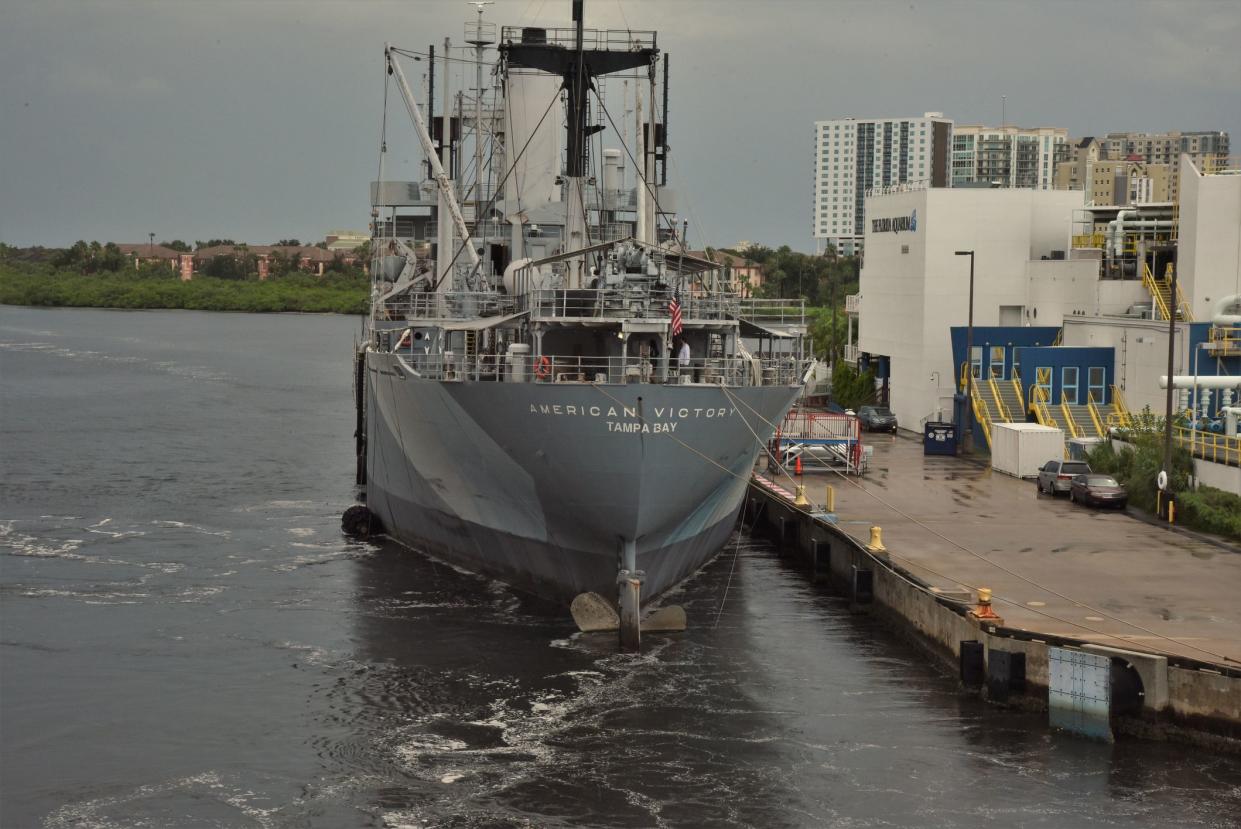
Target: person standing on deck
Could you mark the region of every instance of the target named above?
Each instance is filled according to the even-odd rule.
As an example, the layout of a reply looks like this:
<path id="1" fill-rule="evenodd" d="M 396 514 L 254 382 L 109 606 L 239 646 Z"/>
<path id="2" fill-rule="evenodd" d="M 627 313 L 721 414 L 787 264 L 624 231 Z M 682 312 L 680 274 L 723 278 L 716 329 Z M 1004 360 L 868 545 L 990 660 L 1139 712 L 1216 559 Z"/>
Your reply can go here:
<path id="1" fill-rule="evenodd" d="M 690 370 L 691 362 L 691 354 L 690 347 L 686 339 L 680 338 L 680 345 L 678 353 L 678 365 L 680 372 L 683 376 L 687 375 Z"/>

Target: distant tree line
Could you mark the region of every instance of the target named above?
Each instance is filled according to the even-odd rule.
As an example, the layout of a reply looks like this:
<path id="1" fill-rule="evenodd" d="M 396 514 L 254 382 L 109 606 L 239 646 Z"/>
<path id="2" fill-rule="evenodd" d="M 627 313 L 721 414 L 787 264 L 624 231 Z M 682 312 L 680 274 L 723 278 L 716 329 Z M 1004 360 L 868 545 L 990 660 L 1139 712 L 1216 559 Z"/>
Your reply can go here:
<path id="1" fill-rule="evenodd" d="M 301 272 L 295 257 L 276 253 L 270 257 L 270 279 L 258 281 L 255 257 L 241 249 L 236 256 L 222 256 L 205 263 L 193 280 L 184 282 L 166 260 L 139 261 L 136 267 L 134 257 L 123 253 L 115 244 L 79 241 L 68 248 L 18 248 L 0 244 L 0 304 L 47 306 L 119 308 L 173 308 L 257 312 L 301 311 L 365 314 L 369 296 L 369 281 L 360 267 L 346 265 L 340 255 L 326 264 L 323 276 Z"/>

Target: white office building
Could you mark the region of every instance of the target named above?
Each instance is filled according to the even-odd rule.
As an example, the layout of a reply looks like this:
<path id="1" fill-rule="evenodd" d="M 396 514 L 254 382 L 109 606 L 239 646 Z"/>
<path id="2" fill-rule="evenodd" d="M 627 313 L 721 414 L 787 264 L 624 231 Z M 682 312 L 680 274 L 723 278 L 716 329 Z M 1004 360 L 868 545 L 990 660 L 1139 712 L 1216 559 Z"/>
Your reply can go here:
<path id="1" fill-rule="evenodd" d="M 860 278 L 860 326 L 858 347 L 887 380 L 890 405 L 903 427 L 916 430 L 924 420 L 951 417 L 960 368 L 954 364 L 949 328 L 966 325 L 969 319 L 970 257 L 955 255 L 957 250 L 974 250 L 974 324 L 978 327 L 1058 327 L 1067 318 L 1101 309 L 1113 313 L 1125 311 L 1145 295 L 1140 281 L 1100 282 L 1098 259 L 1068 259 L 1075 210 L 1082 209 L 1081 191 L 964 188 L 878 195 L 868 200 L 866 255 Z"/>
<path id="2" fill-rule="evenodd" d="M 842 255 L 853 255 L 860 252 L 864 236 L 865 200 L 868 191 L 875 191 L 945 187 L 950 183 L 948 156 L 953 123 L 941 113 L 929 112 L 920 118 L 842 119 L 814 122 L 814 188 L 812 218 L 812 235 L 820 252 L 830 243 Z"/>

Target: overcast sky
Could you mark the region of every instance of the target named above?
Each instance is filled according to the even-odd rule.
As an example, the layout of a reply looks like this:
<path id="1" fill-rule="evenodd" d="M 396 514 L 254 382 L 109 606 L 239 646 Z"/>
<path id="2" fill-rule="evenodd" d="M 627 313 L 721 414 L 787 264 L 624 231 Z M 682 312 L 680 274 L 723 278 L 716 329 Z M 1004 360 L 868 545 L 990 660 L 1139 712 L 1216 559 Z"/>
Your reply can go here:
<path id="1" fill-rule="evenodd" d="M 79 238 L 134 242 L 156 239 L 228 237 L 260 243 L 291 236 L 313 241 L 334 228 L 366 228 L 369 213 L 367 182 L 375 177 L 383 85 L 382 42 L 420 49 L 449 35 L 458 44 L 472 7 L 458 0 L 181 0 L 0 0 L 0 242 L 62 246 Z M 1005 94 L 1008 124 L 1065 127 L 1072 137 L 1122 130 L 1227 130 L 1241 153 L 1241 1 L 1221 2 L 1033 2 L 798 2 L 778 0 L 587 0 L 587 26 L 659 30 L 660 46 L 672 55 L 670 126 L 674 178 L 693 244 L 725 245 L 747 239 L 809 251 L 813 121 L 838 117 L 915 116 L 939 110 L 959 123 L 999 124 Z M 499 0 L 486 14 L 500 25 L 569 24 L 570 0 Z M 411 131 L 394 140 L 394 154 L 417 158 Z"/>

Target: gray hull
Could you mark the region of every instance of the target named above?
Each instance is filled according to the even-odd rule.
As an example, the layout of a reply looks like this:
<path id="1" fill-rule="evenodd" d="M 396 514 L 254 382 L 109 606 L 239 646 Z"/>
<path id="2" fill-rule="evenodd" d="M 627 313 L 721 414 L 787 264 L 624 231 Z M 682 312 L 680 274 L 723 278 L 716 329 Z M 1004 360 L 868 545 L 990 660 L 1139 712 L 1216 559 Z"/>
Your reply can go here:
<path id="1" fill-rule="evenodd" d="M 799 389 L 785 386 L 729 388 L 700 385 L 609 385 L 444 381 L 423 379 L 392 354 L 368 352 L 366 364 L 367 502 L 393 537 L 542 595 L 564 601 L 585 590 L 614 595 L 623 541 L 635 541 L 639 568 L 645 571 L 644 599 L 652 599 L 679 582 L 718 552 L 733 527 L 754 461 L 771 430 L 791 405 Z"/>

